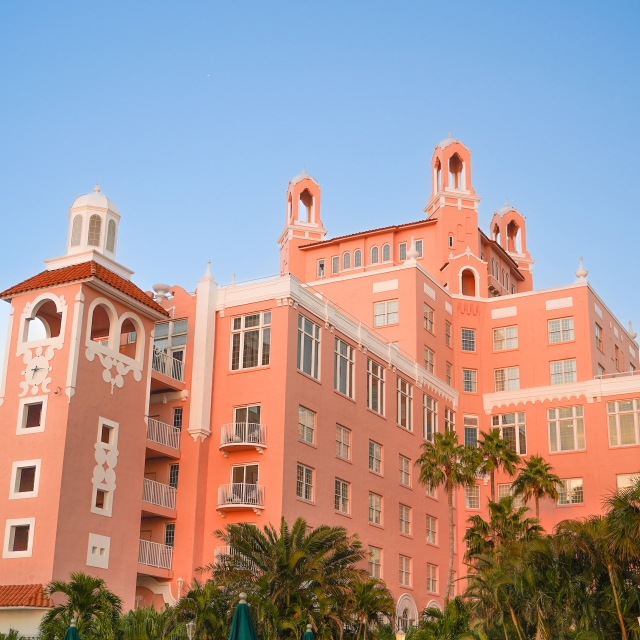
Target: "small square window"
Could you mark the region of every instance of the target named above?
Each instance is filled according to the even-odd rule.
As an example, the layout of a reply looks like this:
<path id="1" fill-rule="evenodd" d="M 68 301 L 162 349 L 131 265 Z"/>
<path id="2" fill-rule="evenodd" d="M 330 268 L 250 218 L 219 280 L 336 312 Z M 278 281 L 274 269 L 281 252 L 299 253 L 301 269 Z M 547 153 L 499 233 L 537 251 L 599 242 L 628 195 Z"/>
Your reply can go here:
<path id="1" fill-rule="evenodd" d="M 95 500 L 94 504 L 95 508 L 100 509 L 106 510 L 108 507 L 108 498 L 109 492 L 101 489 L 96 490 Z"/>
<path id="2" fill-rule="evenodd" d="M 24 518 L 20 519 L 11 519 L 6 521 L 5 528 L 5 534 L 2 558 L 12 558 L 31 557 L 32 553 L 35 523 L 35 518 Z"/>
<path id="3" fill-rule="evenodd" d="M 103 424 L 101 430 L 101 442 L 108 444 L 112 444 L 112 439 L 113 429 L 108 426 Z"/>
<path id="4" fill-rule="evenodd" d="M 14 462 L 12 465 L 11 482 L 9 499 L 13 499 L 32 498 L 37 497 L 40 473 L 41 459 L 30 460 Z"/>
<path id="5" fill-rule="evenodd" d="M 16 433 L 19 435 L 36 433 L 44 431 L 46 419 L 47 396 L 36 396 L 38 397 L 25 398 L 21 398 L 18 413 L 18 420 Z"/>

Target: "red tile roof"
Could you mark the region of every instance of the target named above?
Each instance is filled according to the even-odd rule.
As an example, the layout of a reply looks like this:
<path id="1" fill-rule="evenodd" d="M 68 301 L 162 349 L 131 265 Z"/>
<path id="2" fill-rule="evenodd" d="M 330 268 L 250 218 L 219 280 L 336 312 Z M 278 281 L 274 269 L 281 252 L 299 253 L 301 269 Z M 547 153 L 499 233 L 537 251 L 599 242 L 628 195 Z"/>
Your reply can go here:
<path id="1" fill-rule="evenodd" d="M 349 238 L 392 230 L 402 229 L 402 228 L 424 224 L 429 224 L 435 222 L 436 218 L 422 220 L 396 225 L 392 225 L 385 227 L 368 230 L 346 235 L 340 236 L 327 240 L 302 245 L 298 248 L 310 248 L 329 244 Z"/>
<path id="2" fill-rule="evenodd" d="M 68 283 L 96 278 L 131 297 L 139 302 L 168 317 L 169 313 L 137 286 L 94 261 L 89 261 L 80 264 L 49 271 L 44 271 L 0 293 L 0 298 L 10 298 L 20 293 Z"/>
<path id="3" fill-rule="evenodd" d="M 53 604 L 49 597 L 44 593 L 44 586 L 41 584 L 29 584 L 25 585 L 10 585 L 0 586 L 0 607 L 52 607 Z"/>

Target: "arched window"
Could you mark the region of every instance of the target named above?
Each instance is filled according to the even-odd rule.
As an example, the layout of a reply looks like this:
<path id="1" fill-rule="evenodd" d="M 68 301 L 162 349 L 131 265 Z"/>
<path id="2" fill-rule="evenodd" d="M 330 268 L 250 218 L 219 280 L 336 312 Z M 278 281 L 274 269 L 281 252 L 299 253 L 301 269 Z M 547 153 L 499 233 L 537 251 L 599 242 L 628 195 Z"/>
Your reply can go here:
<path id="1" fill-rule="evenodd" d="M 82 226 L 82 216 L 79 214 L 74 217 L 72 225 L 72 229 L 70 246 L 74 247 L 79 246 L 81 242 Z"/>
<path id="2" fill-rule="evenodd" d="M 385 244 L 382 248 L 382 260 L 383 262 L 390 261 L 391 258 L 390 253 L 390 246 L 389 244 Z"/>
<path id="3" fill-rule="evenodd" d="M 107 233 L 106 249 L 114 254 L 115 249 L 116 233 L 116 224 L 114 220 L 109 220 L 108 224 Z"/>
<path id="4" fill-rule="evenodd" d="M 95 214 L 90 217 L 89 224 L 88 236 L 88 240 L 87 244 L 90 246 L 100 246 L 101 226 L 102 221 L 100 215 Z"/>
<path id="5" fill-rule="evenodd" d="M 454 244 L 454 238 L 452 234 L 449 234 L 448 239 L 448 246 L 449 248 L 453 248 Z"/>
<path id="6" fill-rule="evenodd" d="M 300 195 L 298 205 L 298 221 L 301 222 L 308 223 L 312 222 L 312 217 L 313 197 L 307 188 Z"/>
<path id="7" fill-rule="evenodd" d="M 510 274 L 506 273 L 505 278 L 505 287 L 507 290 L 508 292 L 509 288 L 509 275 Z"/>
<path id="8" fill-rule="evenodd" d="M 462 176 L 463 164 L 459 155 L 456 153 L 449 159 L 449 164 L 450 182 L 449 187 L 458 190 L 464 188 Z"/>
<path id="9" fill-rule="evenodd" d="M 435 168 L 435 185 L 436 193 L 440 191 L 442 187 L 442 173 L 441 164 L 439 159 L 437 158 Z"/>
<path id="10" fill-rule="evenodd" d="M 141 337 L 138 323 L 133 321 L 131 318 L 126 318 L 122 323 L 120 328 L 119 345 L 119 352 L 133 359 L 141 359 Z"/>
<path id="11" fill-rule="evenodd" d="M 346 252 L 343 256 L 343 269 L 350 269 L 351 265 L 351 257 L 349 252 Z"/>
<path id="12" fill-rule="evenodd" d="M 520 243 L 519 228 L 517 224 L 512 220 L 507 227 L 507 251 L 520 253 Z"/>
<path id="13" fill-rule="evenodd" d="M 371 264 L 377 264 L 379 261 L 379 250 L 377 246 L 373 246 L 371 250 Z"/>
<path id="14" fill-rule="evenodd" d="M 26 331 L 26 341 L 28 342 L 58 337 L 60 335 L 62 320 L 62 315 L 57 309 L 56 303 L 52 300 L 45 300 L 37 305 L 37 310 L 33 316 L 27 320 L 28 323 Z"/>
<path id="15" fill-rule="evenodd" d="M 493 230 L 492 234 L 493 236 L 493 240 L 498 244 L 500 244 L 500 229 L 498 225 L 499 224 L 495 224 Z"/>
<path id="16" fill-rule="evenodd" d="M 98 304 L 93 311 L 91 322 L 91 329 L 90 340 L 101 344 L 104 346 L 109 346 L 109 340 L 111 323 L 110 316 L 105 306 Z"/>
<path id="17" fill-rule="evenodd" d="M 359 249 L 354 252 L 354 267 L 357 268 L 362 266 L 362 253 Z"/>
<path id="18" fill-rule="evenodd" d="M 505 271 L 506 270 L 502 269 L 502 275 L 501 282 L 504 287 L 505 285 Z"/>
<path id="19" fill-rule="evenodd" d="M 474 272 L 469 269 L 465 269 L 462 273 L 461 278 L 461 291 L 462 295 L 474 297 L 476 294 L 476 287 L 475 276 Z"/>

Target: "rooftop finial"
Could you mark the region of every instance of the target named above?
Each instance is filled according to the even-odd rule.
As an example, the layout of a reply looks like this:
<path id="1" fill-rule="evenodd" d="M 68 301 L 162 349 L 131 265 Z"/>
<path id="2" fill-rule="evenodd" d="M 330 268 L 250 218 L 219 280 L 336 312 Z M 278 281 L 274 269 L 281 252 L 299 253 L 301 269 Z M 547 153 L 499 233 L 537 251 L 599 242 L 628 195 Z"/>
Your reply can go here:
<path id="1" fill-rule="evenodd" d="M 209 259 L 207 262 L 207 268 L 202 278 L 203 281 L 214 281 L 214 278 L 212 274 L 210 268 L 211 262 Z"/>
<path id="2" fill-rule="evenodd" d="M 509 207 L 507 206 L 509 206 L 509 202 L 507 197 L 505 200 L 505 206 Z"/>
<path id="3" fill-rule="evenodd" d="M 633 329 L 632 323 L 633 322 L 629 321 L 629 336 L 633 339 L 631 340 L 635 340 L 637 336 L 637 334 Z"/>
<path id="4" fill-rule="evenodd" d="M 411 238 L 410 247 L 408 251 L 406 253 L 406 257 L 407 261 L 410 260 L 414 260 L 414 262 L 417 257 L 419 257 L 419 253 L 417 250 L 416 244 L 413 235 Z"/>
<path id="5" fill-rule="evenodd" d="M 448 137 L 451 138 L 452 138 L 452 133 L 449 129 L 448 133 Z"/>
<path id="6" fill-rule="evenodd" d="M 586 280 L 587 274 L 588 276 L 588 271 L 584 268 L 583 263 L 583 259 L 584 258 L 580 257 L 579 262 L 579 268 L 575 273 L 576 277 L 580 280 Z"/>
<path id="7" fill-rule="evenodd" d="M 303 165 L 302 174 L 305 174 L 306 176 L 306 166 Z"/>
<path id="8" fill-rule="evenodd" d="M 95 194 L 96 193 L 100 193 L 101 190 L 99 185 L 97 182 L 93 190 Z"/>

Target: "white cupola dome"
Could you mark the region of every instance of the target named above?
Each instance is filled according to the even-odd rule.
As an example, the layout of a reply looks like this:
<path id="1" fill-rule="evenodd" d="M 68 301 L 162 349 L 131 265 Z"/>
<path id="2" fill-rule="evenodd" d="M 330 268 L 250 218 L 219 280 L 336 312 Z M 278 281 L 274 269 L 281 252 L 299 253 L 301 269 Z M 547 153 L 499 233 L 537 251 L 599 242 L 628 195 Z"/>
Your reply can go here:
<path id="1" fill-rule="evenodd" d="M 111 259 L 115 259 L 120 216 L 118 206 L 101 192 L 97 183 L 92 193 L 86 194 L 76 197 L 69 210 L 69 228 L 66 255 L 72 255 L 81 253 L 91 250 L 98 251 Z"/>

